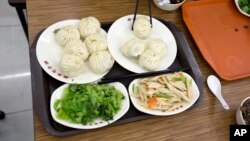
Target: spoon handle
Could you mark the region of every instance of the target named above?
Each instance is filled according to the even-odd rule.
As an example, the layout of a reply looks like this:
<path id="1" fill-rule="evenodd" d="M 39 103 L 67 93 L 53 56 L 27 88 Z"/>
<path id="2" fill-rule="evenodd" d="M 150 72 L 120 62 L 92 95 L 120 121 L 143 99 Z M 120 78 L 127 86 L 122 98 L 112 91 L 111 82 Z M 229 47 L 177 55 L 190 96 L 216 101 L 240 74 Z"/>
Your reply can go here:
<path id="1" fill-rule="evenodd" d="M 229 110 L 230 109 L 228 105 L 224 99 L 221 95 L 218 95 L 217 97 L 219 100 L 224 109 Z"/>

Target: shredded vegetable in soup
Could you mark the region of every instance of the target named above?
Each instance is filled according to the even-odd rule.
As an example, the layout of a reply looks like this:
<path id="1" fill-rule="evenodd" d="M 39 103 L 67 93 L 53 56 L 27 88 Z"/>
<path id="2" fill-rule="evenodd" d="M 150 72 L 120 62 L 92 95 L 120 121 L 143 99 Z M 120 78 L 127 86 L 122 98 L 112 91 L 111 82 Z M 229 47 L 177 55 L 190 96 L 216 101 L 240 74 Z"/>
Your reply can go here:
<path id="1" fill-rule="evenodd" d="M 140 103 L 142 106 L 147 108 L 156 110 L 160 110 L 164 112 L 168 112 L 176 110 L 183 107 L 183 106 L 191 101 L 193 96 L 192 93 L 192 80 L 188 79 L 184 74 L 183 72 L 179 72 L 175 73 L 147 78 L 141 79 L 140 79 L 138 83 L 133 85 L 133 92 L 132 96 L 133 96 L 139 99 Z"/>

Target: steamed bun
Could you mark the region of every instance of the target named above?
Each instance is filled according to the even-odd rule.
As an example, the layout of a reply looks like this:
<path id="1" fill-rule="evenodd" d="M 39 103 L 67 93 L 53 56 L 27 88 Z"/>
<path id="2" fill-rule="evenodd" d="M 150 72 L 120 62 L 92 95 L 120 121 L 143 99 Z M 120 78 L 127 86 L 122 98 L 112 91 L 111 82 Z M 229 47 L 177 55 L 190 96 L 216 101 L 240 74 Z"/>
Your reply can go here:
<path id="1" fill-rule="evenodd" d="M 56 41 L 60 46 L 64 47 L 67 42 L 74 39 L 80 39 L 80 34 L 77 28 L 77 27 L 70 25 L 63 27 L 59 29 L 59 31 L 55 33 L 55 37 Z"/>
<path id="2" fill-rule="evenodd" d="M 133 33 L 139 38 L 143 39 L 147 38 L 150 34 L 152 29 L 152 27 L 150 23 L 150 22 L 147 17 L 142 16 L 137 18 L 136 19 L 134 23 L 133 29 Z"/>
<path id="3" fill-rule="evenodd" d="M 131 39 L 126 42 L 125 43 L 125 44 L 121 46 L 120 50 L 124 56 L 125 55 L 127 57 L 136 57 L 143 53 L 144 49 L 145 51 L 145 46 L 143 41 L 137 38 L 133 38 Z"/>
<path id="4" fill-rule="evenodd" d="M 166 52 L 167 47 L 164 41 L 158 38 L 159 39 L 152 39 L 148 42 L 147 47 L 147 49 L 151 49 L 152 50 L 158 55 L 159 55 L 160 58 L 165 57 L 163 56 L 167 53 Z"/>
<path id="5" fill-rule="evenodd" d="M 73 77 L 79 75 L 83 70 L 84 66 L 84 62 L 83 62 L 81 57 L 79 55 L 71 54 L 67 54 L 67 53 L 63 55 L 60 62 L 60 69 L 63 74 L 67 76 Z"/>
<path id="6" fill-rule="evenodd" d="M 68 42 L 67 42 L 65 46 L 64 52 L 69 54 L 73 54 L 77 55 L 81 57 L 83 61 L 87 60 L 88 56 L 89 58 L 89 53 L 86 47 L 85 43 L 84 43 L 80 40 L 72 40 Z"/>
<path id="7" fill-rule="evenodd" d="M 104 73 L 110 69 L 113 65 L 114 64 L 114 60 L 108 51 L 100 51 L 93 53 L 89 58 L 89 66 L 92 71 L 99 74 Z"/>
<path id="8" fill-rule="evenodd" d="M 79 30 L 82 37 L 85 38 L 90 35 L 93 34 L 98 33 L 100 31 L 101 27 L 100 21 L 97 18 L 89 16 L 89 17 L 82 18 L 79 24 Z"/>
<path id="9" fill-rule="evenodd" d="M 106 38 L 102 36 L 99 34 L 93 34 L 89 36 L 85 39 L 85 43 L 90 54 L 98 51 L 103 51 L 107 49 L 107 42 Z"/>
<path id="10" fill-rule="evenodd" d="M 160 65 L 160 59 L 159 55 L 158 55 L 153 51 L 149 49 L 147 49 L 140 55 L 139 60 L 139 65 L 144 68 L 151 71 L 156 70 Z"/>

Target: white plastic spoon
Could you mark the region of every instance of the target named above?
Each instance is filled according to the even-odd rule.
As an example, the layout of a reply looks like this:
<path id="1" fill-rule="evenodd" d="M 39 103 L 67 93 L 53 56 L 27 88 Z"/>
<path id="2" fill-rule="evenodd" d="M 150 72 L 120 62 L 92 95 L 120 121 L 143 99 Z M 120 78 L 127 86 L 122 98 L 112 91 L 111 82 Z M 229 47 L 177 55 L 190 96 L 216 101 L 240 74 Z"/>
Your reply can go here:
<path id="1" fill-rule="evenodd" d="M 224 108 L 225 109 L 227 110 L 230 109 L 228 105 L 225 101 L 223 97 L 222 98 L 221 89 L 221 84 L 219 80 L 216 76 L 212 75 L 211 75 L 207 78 L 207 82 L 208 86 L 212 92 L 217 98 L 220 102 Z"/>

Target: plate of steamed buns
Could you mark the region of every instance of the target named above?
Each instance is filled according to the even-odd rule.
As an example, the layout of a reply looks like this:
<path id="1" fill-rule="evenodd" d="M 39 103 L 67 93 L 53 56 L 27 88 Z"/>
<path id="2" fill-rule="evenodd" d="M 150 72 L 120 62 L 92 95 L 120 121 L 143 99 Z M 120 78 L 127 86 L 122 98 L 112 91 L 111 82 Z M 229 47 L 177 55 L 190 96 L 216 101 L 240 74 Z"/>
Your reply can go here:
<path id="1" fill-rule="evenodd" d="M 177 53 L 177 45 L 174 37 L 172 33 L 163 23 L 156 19 L 152 17 L 152 26 L 149 17 L 144 15 L 138 15 L 138 13 L 134 22 L 133 31 L 132 26 L 134 15 L 128 15 L 120 18 L 113 23 L 110 28 L 108 32 L 107 37 L 108 47 L 111 54 L 117 63 L 126 69 L 132 72 L 137 73 L 141 73 L 145 72 L 163 70 L 168 68 L 174 61 L 176 57 Z"/>
<path id="2" fill-rule="evenodd" d="M 112 67 L 114 63 L 114 59 L 113 58 L 108 50 L 107 40 L 106 37 L 107 33 L 101 28 L 101 25 L 98 19 L 94 17 L 85 17 L 79 20 L 77 19 L 73 19 L 61 21 L 54 24 L 45 29 L 38 39 L 36 49 L 36 54 L 39 62 L 44 71 L 48 73 L 52 77 L 60 81 L 65 83 L 69 83 L 80 84 L 93 82 L 98 80 L 108 73 Z"/>

